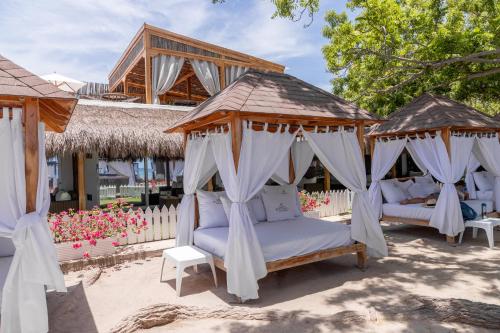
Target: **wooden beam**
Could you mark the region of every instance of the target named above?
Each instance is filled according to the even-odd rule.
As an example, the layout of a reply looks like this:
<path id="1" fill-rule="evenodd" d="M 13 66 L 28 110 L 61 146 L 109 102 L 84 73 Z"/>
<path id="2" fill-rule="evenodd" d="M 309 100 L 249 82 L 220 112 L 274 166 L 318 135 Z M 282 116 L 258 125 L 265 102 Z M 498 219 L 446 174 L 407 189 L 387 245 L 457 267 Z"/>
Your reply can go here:
<path id="1" fill-rule="evenodd" d="M 330 190 L 331 186 L 331 178 L 330 173 L 326 167 L 326 166 L 323 165 L 324 171 L 324 191 L 326 192 Z"/>
<path id="2" fill-rule="evenodd" d="M 123 92 L 126 96 L 128 94 L 128 90 L 129 84 L 127 75 L 126 75 L 123 81 Z"/>
<path id="3" fill-rule="evenodd" d="M 370 137 L 370 154 L 372 161 L 374 157 L 375 143 L 376 145 L 376 138 L 374 137 Z"/>
<path id="4" fill-rule="evenodd" d="M 187 99 L 190 100 L 191 100 L 192 96 L 192 81 L 191 77 L 188 77 L 187 80 Z"/>
<path id="5" fill-rule="evenodd" d="M 219 76 L 220 82 L 220 87 L 222 91 L 226 86 L 225 69 L 225 65 L 223 62 L 220 67 L 220 72 Z"/>
<path id="6" fill-rule="evenodd" d="M 79 208 L 80 210 L 84 210 L 87 208 L 86 205 L 86 199 L 85 176 L 85 153 L 83 152 L 78 152 L 77 157 L 77 180 Z"/>
<path id="7" fill-rule="evenodd" d="M 441 134 L 448 153 L 448 155 L 451 159 L 450 152 L 450 139 L 451 133 L 450 128 L 443 128 Z"/>
<path id="8" fill-rule="evenodd" d="M 150 45 L 151 40 L 149 30 L 146 29 L 144 33 L 145 60 L 145 76 L 146 104 L 153 104 L 152 85 L 152 66 L 151 62 L 152 60 L 151 47 L 151 43 Z"/>
<path id="9" fill-rule="evenodd" d="M 171 87 L 174 87 L 179 84 L 189 79 L 195 75 L 194 71 L 193 71 L 184 75 L 177 79 L 173 86 Z"/>
<path id="10" fill-rule="evenodd" d="M 365 148 L 364 135 L 365 135 L 364 131 L 365 125 L 363 121 L 359 122 L 358 122 L 356 126 L 356 132 L 358 140 L 362 155 L 362 159 L 364 163 L 365 150 Z"/>
<path id="11" fill-rule="evenodd" d="M 24 125 L 25 147 L 25 169 L 26 191 L 26 213 L 28 213 L 36 211 L 36 204 L 39 173 L 38 175 L 39 167 L 39 149 L 38 130 L 40 113 L 39 115 L 39 100 L 34 98 L 26 97 L 24 103 Z"/>
<path id="12" fill-rule="evenodd" d="M 235 167 L 236 171 L 238 170 L 238 166 L 241 146 L 242 136 L 242 122 L 239 116 L 238 112 L 233 112 L 231 115 L 231 125 L 232 145 L 232 149 Z"/>

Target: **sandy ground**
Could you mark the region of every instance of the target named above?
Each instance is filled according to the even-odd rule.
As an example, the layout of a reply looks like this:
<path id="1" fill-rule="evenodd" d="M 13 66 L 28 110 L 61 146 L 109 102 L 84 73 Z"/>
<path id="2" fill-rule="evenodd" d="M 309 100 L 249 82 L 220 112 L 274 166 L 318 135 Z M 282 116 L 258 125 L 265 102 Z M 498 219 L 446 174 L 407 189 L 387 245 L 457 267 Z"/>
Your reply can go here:
<path id="1" fill-rule="evenodd" d="M 66 276 L 69 294 L 49 293 L 48 302 L 51 332 L 107 332 L 121 320 L 143 307 L 159 303 L 166 303 L 211 309 L 230 309 L 239 314 L 237 319 L 209 318 L 175 321 L 167 325 L 141 331 L 145 333 L 168 332 L 382 332 L 491 332 L 495 331 L 456 323 L 447 323 L 435 320 L 431 313 L 426 316 L 411 316 L 412 302 L 420 296 L 439 298 L 458 298 L 482 303 L 500 305 L 500 231 L 496 231 L 496 249 L 489 249 L 483 232 L 474 241 L 471 237 L 471 229 L 467 230 L 463 245 L 450 247 L 437 232 L 430 228 L 402 226 L 384 226 L 390 253 L 388 257 L 381 259 L 370 259 L 368 268 L 363 272 L 355 267 L 355 255 L 350 255 L 270 274 L 260 281 L 260 299 L 242 305 L 236 303 L 234 298 L 226 293 L 225 274 L 218 271 L 219 287 L 215 289 L 208 266 L 201 266 L 198 275 L 191 269 L 186 270 L 183 282 L 181 299 L 175 296 L 175 270 L 171 267 L 165 267 L 164 282 L 160 282 L 161 258 L 133 262 L 105 269 L 94 284 L 88 286 L 80 282 L 92 274 L 92 270 L 71 273 Z M 249 319 L 252 313 L 275 314 L 275 319 Z"/>

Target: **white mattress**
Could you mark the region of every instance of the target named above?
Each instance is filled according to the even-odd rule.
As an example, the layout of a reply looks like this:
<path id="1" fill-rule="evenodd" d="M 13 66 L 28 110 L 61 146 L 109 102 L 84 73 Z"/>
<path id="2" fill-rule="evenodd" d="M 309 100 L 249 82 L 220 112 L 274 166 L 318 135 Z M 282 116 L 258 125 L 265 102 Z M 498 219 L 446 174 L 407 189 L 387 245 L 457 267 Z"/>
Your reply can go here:
<path id="1" fill-rule="evenodd" d="M 266 262 L 289 258 L 295 256 L 301 255 L 324 249 L 350 245 L 352 242 L 350 230 L 350 226 L 336 222 L 329 222 L 311 218 L 299 217 L 298 219 L 272 222 L 262 222 L 255 225 L 255 230 L 263 251 Z M 229 227 L 216 227 L 218 228 L 198 229 L 194 231 L 194 245 L 219 257 L 224 258 Z"/>
<path id="2" fill-rule="evenodd" d="M 384 203 L 383 206 L 383 215 L 396 217 L 417 219 L 424 220 L 430 220 L 433 212 L 433 208 L 423 207 L 422 204 L 414 204 L 402 205 L 398 203 Z M 484 203 L 486 204 L 486 212 L 490 212 L 493 211 L 493 205 L 492 201 L 482 200 L 465 200 L 464 202 L 474 209 L 479 216 L 481 213 L 481 204 Z"/>
<path id="3" fill-rule="evenodd" d="M 402 205 L 398 203 L 384 203 L 383 206 L 383 215 L 396 217 L 416 219 L 423 220 L 430 220 L 434 209 L 427 207 L 423 207 L 422 204 L 414 204 Z"/>

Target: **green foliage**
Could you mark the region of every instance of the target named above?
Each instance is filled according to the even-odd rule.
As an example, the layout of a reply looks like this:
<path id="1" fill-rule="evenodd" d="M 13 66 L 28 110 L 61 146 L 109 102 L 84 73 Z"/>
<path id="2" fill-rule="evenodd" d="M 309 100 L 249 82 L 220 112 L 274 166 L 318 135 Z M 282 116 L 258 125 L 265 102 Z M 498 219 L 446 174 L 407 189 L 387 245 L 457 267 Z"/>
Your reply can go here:
<path id="1" fill-rule="evenodd" d="M 336 75 L 332 82 L 333 92 L 358 103 L 363 107 L 380 114 L 388 114 L 424 91 L 447 95 L 454 99 L 467 102 L 489 113 L 498 113 L 500 90 L 500 11 L 498 2 L 491 0 L 351 0 L 346 5 L 358 14 L 354 21 L 350 21 L 345 13 L 328 11 L 326 15 L 327 24 L 322 34 L 331 41 L 323 49 L 328 69 Z"/>

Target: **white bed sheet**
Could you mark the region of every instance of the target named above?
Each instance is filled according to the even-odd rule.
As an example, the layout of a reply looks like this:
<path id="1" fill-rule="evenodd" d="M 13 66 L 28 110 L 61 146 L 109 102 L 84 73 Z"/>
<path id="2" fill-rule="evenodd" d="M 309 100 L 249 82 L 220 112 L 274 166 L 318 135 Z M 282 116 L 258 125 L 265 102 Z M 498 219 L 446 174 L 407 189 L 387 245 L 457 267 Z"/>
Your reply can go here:
<path id="1" fill-rule="evenodd" d="M 272 222 L 262 222 L 254 225 L 257 236 L 261 245 L 266 262 L 289 258 L 295 256 L 301 255 L 324 249 L 350 245 L 354 243 L 351 237 L 350 226 L 341 223 L 324 221 L 316 219 L 304 217 L 298 217 L 297 219 Z M 229 227 L 216 227 L 218 228 L 198 229 L 194 231 L 194 244 L 198 247 L 211 253 L 219 257 L 224 258 Z"/>
<path id="2" fill-rule="evenodd" d="M 397 217 L 414 219 L 425 220 L 430 220 L 433 212 L 435 208 L 424 207 L 420 204 L 414 204 L 402 205 L 398 203 L 384 203 L 383 206 L 383 215 Z"/>
<path id="3" fill-rule="evenodd" d="M 0 300 L 2 299 L 3 289 L 6 279 L 13 257 L 14 256 L 9 256 L 5 257 L 0 257 Z M 0 306 L 1 308 L 1 304 L 0 302 Z"/>

